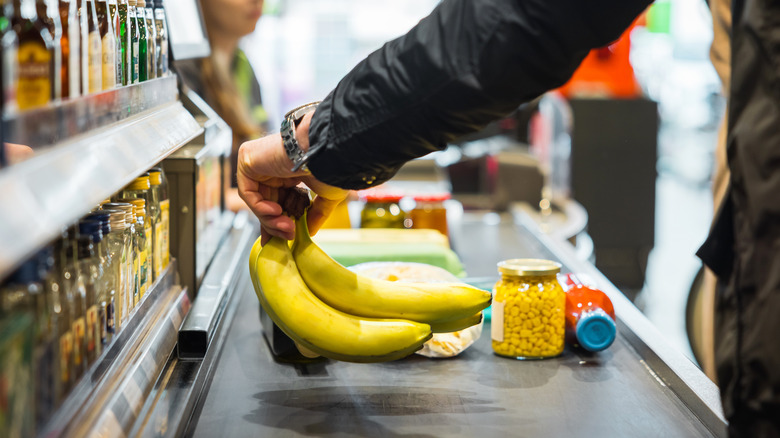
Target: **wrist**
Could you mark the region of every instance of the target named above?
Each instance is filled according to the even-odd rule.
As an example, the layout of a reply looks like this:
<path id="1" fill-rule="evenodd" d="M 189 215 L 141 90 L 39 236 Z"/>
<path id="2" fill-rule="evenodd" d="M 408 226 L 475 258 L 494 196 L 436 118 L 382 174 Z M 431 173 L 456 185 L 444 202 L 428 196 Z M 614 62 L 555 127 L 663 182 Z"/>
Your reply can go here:
<path id="1" fill-rule="evenodd" d="M 300 106 L 288 112 L 285 116 L 281 125 L 280 132 L 282 139 L 282 145 L 292 165 L 291 170 L 296 173 L 301 170 L 308 174 L 306 164 L 309 158 L 307 152 L 309 148 L 308 133 L 311 118 L 311 114 L 315 111 L 319 102 L 312 103 Z"/>

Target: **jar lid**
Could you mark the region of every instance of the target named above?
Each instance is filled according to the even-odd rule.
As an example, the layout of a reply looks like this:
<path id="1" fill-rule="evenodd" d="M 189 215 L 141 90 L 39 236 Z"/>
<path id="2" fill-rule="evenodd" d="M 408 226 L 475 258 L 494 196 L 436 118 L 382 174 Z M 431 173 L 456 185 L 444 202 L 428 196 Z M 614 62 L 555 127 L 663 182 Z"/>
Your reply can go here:
<path id="1" fill-rule="evenodd" d="M 426 193 L 418 194 L 414 195 L 413 199 L 418 202 L 440 202 L 451 199 L 451 194 L 447 192 L 443 192 L 441 193 Z"/>
<path id="2" fill-rule="evenodd" d="M 149 175 L 145 175 L 137 178 L 130 184 L 127 186 L 127 190 L 137 191 L 138 190 L 147 190 L 151 187 Z"/>
<path id="3" fill-rule="evenodd" d="M 398 202 L 405 196 L 402 194 L 390 192 L 372 191 L 361 193 L 361 197 L 367 202 L 382 202 L 387 203 L 394 202 Z"/>
<path id="4" fill-rule="evenodd" d="M 559 273 L 561 269 L 561 264 L 550 260 L 540 259 L 511 259 L 502 261 L 497 264 L 498 272 L 502 274 L 514 276 L 536 276 L 553 275 Z"/>

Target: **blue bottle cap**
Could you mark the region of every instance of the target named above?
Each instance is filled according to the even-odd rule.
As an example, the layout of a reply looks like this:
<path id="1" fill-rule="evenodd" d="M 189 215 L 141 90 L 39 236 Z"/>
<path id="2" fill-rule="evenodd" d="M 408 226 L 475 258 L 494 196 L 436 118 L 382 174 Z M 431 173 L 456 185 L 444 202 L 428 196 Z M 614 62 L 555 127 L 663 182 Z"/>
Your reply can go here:
<path id="1" fill-rule="evenodd" d="M 601 309 L 595 309 L 591 311 L 583 312 L 576 326 L 576 335 L 579 345 L 586 350 L 593 352 L 597 352 L 607 348 L 614 342 L 616 335 L 616 325 L 614 321 L 606 312 Z"/>

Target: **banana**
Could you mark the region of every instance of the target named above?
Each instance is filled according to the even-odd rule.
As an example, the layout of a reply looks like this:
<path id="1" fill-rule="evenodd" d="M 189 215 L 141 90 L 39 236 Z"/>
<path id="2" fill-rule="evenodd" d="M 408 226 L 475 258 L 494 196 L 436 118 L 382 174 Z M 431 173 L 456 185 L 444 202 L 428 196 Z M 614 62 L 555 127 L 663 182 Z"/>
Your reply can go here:
<path id="1" fill-rule="evenodd" d="M 303 279 L 314 294 L 327 304 L 346 313 L 365 317 L 382 318 L 400 318 L 435 325 L 474 317 L 479 312 L 490 304 L 491 293 L 464 283 L 404 283 L 375 279 L 355 273 L 340 264 L 329 256 L 311 239 L 304 214 L 296 222 L 295 238 L 292 249 L 294 258 Z"/>
<path id="2" fill-rule="evenodd" d="M 432 335 L 429 325 L 416 322 L 397 319 L 381 319 L 357 317 L 334 309 L 321 301 L 309 289 L 302 279 L 287 241 L 274 236 L 258 253 L 254 266 L 255 289 L 261 305 L 277 326 L 295 342 L 314 353 L 336 360 L 355 362 L 381 362 L 402 358 L 418 350 Z"/>
<path id="3" fill-rule="evenodd" d="M 449 333 L 465 329 L 480 323 L 483 317 L 482 312 L 477 313 L 477 314 L 464 318 L 451 321 L 447 321 L 442 323 L 431 323 L 431 329 L 433 333 Z"/>

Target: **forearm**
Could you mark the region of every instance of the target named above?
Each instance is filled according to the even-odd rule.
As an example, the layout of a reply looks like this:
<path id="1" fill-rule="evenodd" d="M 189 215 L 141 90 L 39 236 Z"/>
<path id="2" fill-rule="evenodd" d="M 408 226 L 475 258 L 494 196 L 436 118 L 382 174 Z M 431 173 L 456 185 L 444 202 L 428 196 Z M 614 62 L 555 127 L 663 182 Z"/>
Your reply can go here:
<path id="1" fill-rule="evenodd" d="M 308 165 L 314 175 L 324 182 L 345 188 L 361 188 L 382 182 L 392 176 L 403 163 L 443 147 L 456 136 L 478 130 L 486 124 L 509 113 L 520 104 L 564 83 L 591 48 L 603 46 L 614 40 L 650 2 L 646 0 L 607 0 L 584 2 L 576 0 L 446 0 L 407 34 L 388 43 L 355 67 L 324 100 L 314 115 L 308 137 L 315 156 Z"/>

